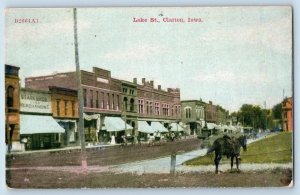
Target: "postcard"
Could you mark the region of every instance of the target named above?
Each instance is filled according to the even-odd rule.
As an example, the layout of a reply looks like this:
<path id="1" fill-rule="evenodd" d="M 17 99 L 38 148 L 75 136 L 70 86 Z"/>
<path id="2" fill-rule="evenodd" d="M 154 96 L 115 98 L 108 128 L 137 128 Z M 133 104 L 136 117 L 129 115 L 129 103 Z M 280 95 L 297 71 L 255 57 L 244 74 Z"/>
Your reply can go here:
<path id="1" fill-rule="evenodd" d="M 5 98 L 6 183 L 9 188 L 157 188 L 182 187 L 284 187 L 293 186 L 293 99 L 292 10 L 291 6 L 235 6 L 231 7 L 130 7 L 108 8 L 6 8 L 5 13 Z"/>

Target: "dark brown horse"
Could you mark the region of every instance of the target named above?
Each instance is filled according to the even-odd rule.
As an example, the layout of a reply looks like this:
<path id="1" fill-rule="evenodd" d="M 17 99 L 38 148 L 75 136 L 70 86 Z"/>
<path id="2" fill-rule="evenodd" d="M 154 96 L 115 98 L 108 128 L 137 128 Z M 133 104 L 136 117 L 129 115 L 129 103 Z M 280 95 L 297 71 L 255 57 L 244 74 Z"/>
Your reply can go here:
<path id="1" fill-rule="evenodd" d="M 214 172 L 218 173 L 218 169 L 219 163 L 222 158 L 223 155 L 227 156 L 227 158 L 231 157 L 231 172 L 232 170 L 234 157 L 236 160 L 236 164 L 238 172 L 239 170 L 240 150 L 242 146 L 245 152 L 247 149 L 247 141 L 246 136 L 242 135 L 237 138 L 229 137 L 228 135 L 224 135 L 223 137 L 216 139 L 213 143 L 212 147 L 208 149 L 207 154 L 211 153 L 211 152 L 215 151 L 215 156 L 214 163 L 215 161 L 216 171 Z"/>

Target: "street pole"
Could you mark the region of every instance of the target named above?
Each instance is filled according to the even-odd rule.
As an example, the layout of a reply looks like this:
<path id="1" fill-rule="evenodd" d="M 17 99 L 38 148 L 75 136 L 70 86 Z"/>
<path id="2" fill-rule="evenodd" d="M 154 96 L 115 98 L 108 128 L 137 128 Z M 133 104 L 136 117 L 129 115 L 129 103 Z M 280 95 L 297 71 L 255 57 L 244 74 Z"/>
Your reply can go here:
<path id="1" fill-rule="evenodd" d="M 79 62 L 78 42 L 77 31 L 77 9 L 75 8 L 73 8 L 74 28 L 74 39 L 75 53 L 76 73 L 77 79 L 78 99 L 78 106 L 79 120 L 79 124 L 78 126 L 80 135 L 81 147 L 81 165 L 84 170 L 87 166 L 86 154 L 85 143 L 84 121 L 83 114 L 83 109 L 84 105 L 83 98 L 83 92 L 81 82 L 81 74 Z"/>

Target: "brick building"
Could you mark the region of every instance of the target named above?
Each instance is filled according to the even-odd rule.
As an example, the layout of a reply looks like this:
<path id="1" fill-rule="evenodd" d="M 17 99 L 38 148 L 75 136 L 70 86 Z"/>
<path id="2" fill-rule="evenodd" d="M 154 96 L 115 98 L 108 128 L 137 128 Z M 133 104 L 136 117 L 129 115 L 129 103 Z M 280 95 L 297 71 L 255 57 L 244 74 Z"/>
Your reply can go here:
<path id="1" fill-rule="evenodd" d="M 144 77 L 142 80 L 142 85 L 137 85 L 138 110 L 138 118 L 151 119 L 157 119 L 162 121 L 164 120 L 179 121 L 181 118 L 180 89 L 176 88 L 167 88 L 167 91 L 163 90 L 159 84 L 157 90 L 154 86 L 154 81 L 147 81 Z"/>
<path id="2" fill-rule="evenodd" d="M 226 125 L 228 116 L 229 115 L 229 111 L 225 110 L 225 109 L 218 105 L 214 105 L 210 100 L 208 104 L 206 104 L 205 112 L 206 116 L 206 122 L 211 123 Z"/>
<path id="3" fill-rule="evenodd" d="M 21 144 L 24 145 L 26 150 L 37 149 L 44 149 L 61 147 L 62 143 L 62 137 L 65 133 L 65 129 L 61 127 L 58 123 L 52 116 L 52 106 L 51 95 L 49 91 L 24 88 L 22 88 L 20 92 L 20 128 Z"/>
<path id="4" fill-rule="evenodd" d="M 5 128 L 5 140 L 10 152 L 12 150 L 21 150 L 20 139 L 20 119 L 19 115 L 20 107 L 20 84 L 19 71 L 19 67 L 14 66 L 10 65 L 5 65 L 5 119 L 6 123 Z"/>
<path id="5" fill-rule="evenodd" d="M 65 129 L 65 133 L 63 135 L 62 140 L 61 142 L 63 146 L 76 145 L 78 144 L 79 138 L 79 134 L 77 130 L 78 116 L 78 101 L 77 90 L 70 89 L 52 86 L 49 87 L 49 88 L 51 99 L 51 105 L 52 115 L 61 126 Z"/>
<path id="6" fill-rule="evenodd" d="M 179 122 L 181 117 L 180 98 L 180 90 L 176 89 L 168 88 L 167 91 L 161 89 L 161 85 L 155 90 L 153 81 L 147 82 L 143 79 L 143 85 L 137 84 L 137 78 L 131 82 L 112 78 L 110 71 L 94 67 L 92 72 L 85 71 L 81 70 L 82 85 L 84 101 L 85 125 L 85 133 L 87 141 L 99 141 L 113 135 L 118 139 L 124 134 L 138 136 L 138 119 L 150 121 L 169 122 L 174 121 Z M 58 73 L 52 75 L 26 78 L 25 83 L 26 88 L 49 90 L 49 86 L 53 86 L 76 90 L 76 72 L 68 72 L 66 73 Z M 111 122 L 120 126 L 114 128 L 118 131 L 112 133 L 113 129 L 107 130 L 107 127 L 111 128 L 113 125 L 106 124 Z M 107 131 L 99 131 L 103 129 Z"/>
<path id="7" fill-rule="evenodd" d="M 282 103 L 282 113 L 283 129 L 285 131 L 293 131 L 293 102 L 292 97 L 288 97 L 290 98 L 286 98 Z"/>

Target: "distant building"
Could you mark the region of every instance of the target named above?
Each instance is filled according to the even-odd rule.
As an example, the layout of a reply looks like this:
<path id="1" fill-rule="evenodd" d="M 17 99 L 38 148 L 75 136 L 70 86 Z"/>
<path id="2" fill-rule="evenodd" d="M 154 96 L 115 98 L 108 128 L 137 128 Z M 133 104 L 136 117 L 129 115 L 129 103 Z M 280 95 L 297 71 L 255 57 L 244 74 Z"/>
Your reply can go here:
<path id="1" fill-rule="evenodd" d="M 19 115 L 20 107 L 20 85 L 19 70 L 20 68 L 15 66 L 9 65 L 5 65 L 5 122 L 6 120 L 5 129 L 5 140 L 9 151 L 20 150 L 22 149 L 20 143 L 20 119 Z"/>
<path id="2" fill-rule="evenodd" d="M 219 105 L 215 105 L 211 102 L 213 101 L 209 101 L 205 108 L 206 120 L 207 123 L 214 123 L 218 125 L 223 124 L 221 125 L 226 125 L 229 112 L 220 106 Z"/>
<path id="3" fill-rule="evenodd" d="M 293 102 L 292 97 L 288 97 L 290 98 L 286 98 L 282 103 L 282 113 L 283 129 L 285 131 L 293 131 Z"/>
<path id="4" fill-rule="evenodd" d="M 207 103 L 205 109 L 205 114 L 206 122 L 211 123 L 217 123 L 218 118 L 217 111 L 217 106 L 215 105 L 213 105 L 212 101 L 209 101 L 208 105 Z"/>
<path id="5" fill-rule="evenodd" d="M 201 131 L 202 129 L 205 125 L 205 107 L 206 103 L 201 100 L 182 100 L 181 103 L 181 109 L 182 107 L 181 115 L 183 124 L 187 125 L 187 126 L 190 131 L 191 132 L 187 132 L 192 135 L 197 134 L 201 134 Z"/>

